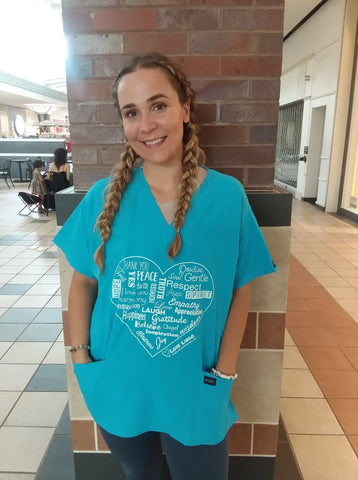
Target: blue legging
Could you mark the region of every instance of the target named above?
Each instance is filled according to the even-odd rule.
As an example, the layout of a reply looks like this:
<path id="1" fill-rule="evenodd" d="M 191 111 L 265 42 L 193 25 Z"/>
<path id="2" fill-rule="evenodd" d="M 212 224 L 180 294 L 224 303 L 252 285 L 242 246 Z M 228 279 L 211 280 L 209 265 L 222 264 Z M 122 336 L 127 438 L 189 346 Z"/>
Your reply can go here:
<path id="1" fill-rule="evenodd" d="M 162 447 L 164 449 L 172 480 L 228 480 L 228 440 L 226 436 L 222 442 L 216 445 L 185 446 L 166 434 L 155 432 L 148 432 L 135 437 L 127 438 L 119 437 L 108 432 L 100 427 L 103 437 L 112 453 L 121 463 L 125 471 L 127 480 L 161 480 Z"/>

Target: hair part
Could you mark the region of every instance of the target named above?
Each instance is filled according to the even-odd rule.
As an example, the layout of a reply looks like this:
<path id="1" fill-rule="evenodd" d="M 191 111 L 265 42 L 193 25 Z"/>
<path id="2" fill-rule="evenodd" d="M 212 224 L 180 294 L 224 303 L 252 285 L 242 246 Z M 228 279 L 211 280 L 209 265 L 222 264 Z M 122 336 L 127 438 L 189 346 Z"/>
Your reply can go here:
<path id="1" fill-rule="evenodd" d="M 182 241 L 180 231 L 184 224 L 186 215 L 190 207 L 191 198 L 197 186 L 197 178 L 198 166 L 205 163 L 205 153 L 200 149 L 197 136 L 197 128 L 194 122 L 195 107 L 194 100 L 195 94 L 188 79 L 178 66 L 166 56 L 158 53 L 150 53 L 133 57 L 131 61 L 120 71 L 113 84 L 112 95 L 116 107 L 121 118 L 120 106 L 118 100 L 118 85 L 123 77 L 142 68 L 161 70 L 166 76 L 168 80 L 178 95 L 179 100 L 182 105 L 188 103 L 190 110 L 190 117 L 189 122 L 183 124 L 183 159 L 182 163 L 183 169 L 179 187 L 179 193 L 174 220 L 175 237 L 168 249 L 168 255 L 170 259 L 178 255 L 182 247 Z M 96 251 L 94 257 L 95 262 L 99 267 L 102 275 L 105 265 L 105 245 L 112 233 L 112 225 L 114 218 L 120 207 L 120 201 L 127 186 L 131 180 L 134 162 L 138 156 L 128 142 L 117 166 L 112 170 L 113 178 L 108 186 L 104 207 L 96 222 L 95 228 L 99 229 L 102 240 L 101 244 Z"/>

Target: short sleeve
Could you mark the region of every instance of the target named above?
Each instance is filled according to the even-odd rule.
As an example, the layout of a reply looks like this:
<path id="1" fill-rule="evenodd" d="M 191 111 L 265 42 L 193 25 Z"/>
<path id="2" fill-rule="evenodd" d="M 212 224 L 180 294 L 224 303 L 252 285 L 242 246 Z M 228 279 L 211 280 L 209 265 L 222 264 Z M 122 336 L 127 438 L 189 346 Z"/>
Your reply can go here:
<path id="1" fill-rule="evenodd" d="M 54 238 L 54 243 L 62 250 L 71 266 L 80 273 L 91 278 L 98 278 L 99 270 L 93 259 L 94 254 L 101 242 L 99 233 L 94 228 L 98 214 L 102 211 L 105 185 L 102 179 L 90 189 Z"/>
<path id="2" fill-rule="evenodd" d="M 273 261 L 260 228 L 253 213 L 245 192 L 241 184 L 241 214 L 239 230 L 239 246 L 237 264 L 234 283 L 234 289 L 242 287 L 257 277 L 275 272 L 277 268 Z"/>

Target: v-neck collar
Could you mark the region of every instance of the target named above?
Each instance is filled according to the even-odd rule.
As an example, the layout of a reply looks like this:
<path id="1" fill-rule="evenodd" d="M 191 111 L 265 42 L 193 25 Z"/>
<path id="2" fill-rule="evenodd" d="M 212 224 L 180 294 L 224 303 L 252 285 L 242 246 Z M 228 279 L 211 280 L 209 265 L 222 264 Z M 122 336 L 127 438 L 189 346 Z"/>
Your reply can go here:
<path id="1" fill-rule="evenodd" d="M 157 216 L 160 216 L 162 222 L 164 222 L 167 227 L 173 228 L 174 221 L 168 223 L 165 218 L 162 212 L 144 175 L 143 171 L 142 166 L 138 167 L 139 173 L 138 171 L 140 181 L 143 183 L 143 188 L 146 193 L 148 200 L 153 206 L 153 210 Z M 206 182 L 210 174 L 210 170 L 204 166 L 199 167 L 204 168 L 207 172 L 207 174 L 196 190 L 192 196 L 191 203 L 191 208 L 199 193 Z"/>

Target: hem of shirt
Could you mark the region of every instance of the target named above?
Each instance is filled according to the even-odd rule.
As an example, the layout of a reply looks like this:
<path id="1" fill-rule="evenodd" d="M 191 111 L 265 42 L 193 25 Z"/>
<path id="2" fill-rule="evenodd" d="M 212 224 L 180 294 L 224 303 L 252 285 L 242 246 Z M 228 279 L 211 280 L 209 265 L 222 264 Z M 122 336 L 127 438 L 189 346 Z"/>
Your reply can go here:
<path id="1" fill-rule="evenodd" d="M 257 274 L 255 274 L 245 277 L 238 282 L 236 283 L 234 283 L 234 285 L 233 289 L 235 290 L 243 287 L 248 284 L 255 279 L 260 277 L 263 276 L 275 273 L 278 270 L 277 267 L 274 267 L 274 268 L 267 271 L 262 272 Z"/>

